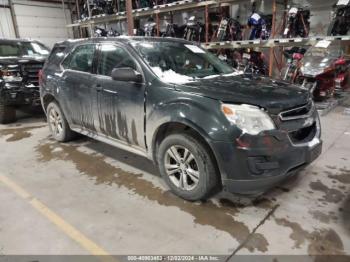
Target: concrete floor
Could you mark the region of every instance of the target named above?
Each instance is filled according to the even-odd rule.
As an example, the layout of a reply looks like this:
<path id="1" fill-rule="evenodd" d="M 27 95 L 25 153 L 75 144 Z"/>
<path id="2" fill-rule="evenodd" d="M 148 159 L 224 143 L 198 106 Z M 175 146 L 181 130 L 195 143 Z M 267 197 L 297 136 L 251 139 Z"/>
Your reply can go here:
<path id="1" fill-rule="evenodd" d="M 83 137 L 76 141 L 65 144 L 58 144 L 50 138 L 48 129 L 42 117 L 22 117 L 16 124 L 0 125 L 0 255 L 19 254 L 112 254 L 116 255 L 137 254 L 212 254 L 220 255 L 255 254 L 285 255 L 302 254 L 325 254 L 350 255 L 350 115 L 343 114 L 345 107 L 339 106 L 332 112 L 321 118 L 324 144 L 323 154 L 297 177 L 274 189 L 252 203 L 237 203 L 237 199 L 227 194 L 220 194 L 205 203 L 190 203 L 173 196 L 162 181 L 152 163 L 140 157 Z M 236 203 L 226 199 L 235 199 Z M 350 100 L 346 106 L 350 108 Z"/>

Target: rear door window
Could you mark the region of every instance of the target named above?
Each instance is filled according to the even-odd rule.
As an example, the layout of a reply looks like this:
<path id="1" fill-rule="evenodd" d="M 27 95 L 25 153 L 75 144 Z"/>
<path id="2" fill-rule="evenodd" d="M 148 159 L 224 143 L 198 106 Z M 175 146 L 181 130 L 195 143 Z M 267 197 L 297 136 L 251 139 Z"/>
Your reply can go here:
<path id="1" fill-rule="evenodd" d="M 86 45 L 81 45 L 75 48 L 73 52 L 66 58 L 62 64 L 62 65 L 65 69 L 69 69 L 83 72 L 87 72 L 91 73 L 92 72 L 92 68 L 94 57 L 94 53 L 96 49 L 96 48 L 95 44 L 88 44 Z"/>

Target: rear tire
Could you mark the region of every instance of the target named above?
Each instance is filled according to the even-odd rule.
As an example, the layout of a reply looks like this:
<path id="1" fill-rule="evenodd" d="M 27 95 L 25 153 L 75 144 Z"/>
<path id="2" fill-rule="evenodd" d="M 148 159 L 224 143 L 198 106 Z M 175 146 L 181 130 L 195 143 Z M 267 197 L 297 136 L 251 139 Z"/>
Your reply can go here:
<path id="1" fill-rule="evenodd" d="M 0 99 L 0 124 L 6 124 L 11 123 L 16 121 L 16 110 L 14 107 L 5 105 Z"/>
<path id="2" fill-rule="evenodd" d="M 183 134 L 173 134 L 166 137 L 161 143 L 157 152 L 157 161 L 160 172 L 163 178 L 174 194 L 178 195 L 182 198 L 190 201 L 194 201 L 207 199 L 210 195 L 214 193 L 214 189 L 217 189 L 219 185 L 219 173 L 216 168 L 215 161 L 211 155 L 207 146 L 198 139 L 189 134 L 181 133 Z"/>
<path id="3" fill-rule="evenodd" d="M 71 130 L 67 121 L 62 111 L 59 106 L 56 102 L 51 102 L 47 107 L 47 120 L 49 127 L 49 129 L 54 139 L 61 142 L 67 142 L 75 138 L 75 132 Z"/>

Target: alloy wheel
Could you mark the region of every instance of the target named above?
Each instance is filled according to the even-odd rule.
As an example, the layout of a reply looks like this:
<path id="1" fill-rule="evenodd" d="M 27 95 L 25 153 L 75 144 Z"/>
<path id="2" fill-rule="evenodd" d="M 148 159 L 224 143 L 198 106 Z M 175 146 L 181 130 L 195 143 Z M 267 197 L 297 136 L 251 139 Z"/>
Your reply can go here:
<path id="1" fill-rule="evenodd" d="M 49 113 L 49 123 L 51 130 L 52 131 L 54 136 L 60 136 L 63 131 L 63 124 L 62 119 L 59 113 L 53 108 L 52 107 Z"/>
<path id="2" fill-rule="evenodd" d="M 166 152 L 165 159 L 164 158 L 165 164 L 165 168 L 166 172 L 169 177 L 170 181 L 177 187 L 183 190 L 190 191 L 194 189 L 198 185 L 200 174 L 198 167 L 197 162 L 193 154 L 186 148 L 184 146 L 174 145 L 169 148 Z"/>

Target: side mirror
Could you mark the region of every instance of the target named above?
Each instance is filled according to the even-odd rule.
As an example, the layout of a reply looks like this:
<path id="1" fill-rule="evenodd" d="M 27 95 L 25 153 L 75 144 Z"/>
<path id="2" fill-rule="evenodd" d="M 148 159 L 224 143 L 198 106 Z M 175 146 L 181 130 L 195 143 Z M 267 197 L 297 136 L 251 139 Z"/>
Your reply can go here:
<path id="1" fill-rule="evenodd" d="M 117 81 L 134 82 L 138 83 L 142 82 L 142 76 L 140 73 L 129 67 L 124 67 L 126 68 L 114 68 L 112 71 L 111 75 L 112 79 Z"/>

